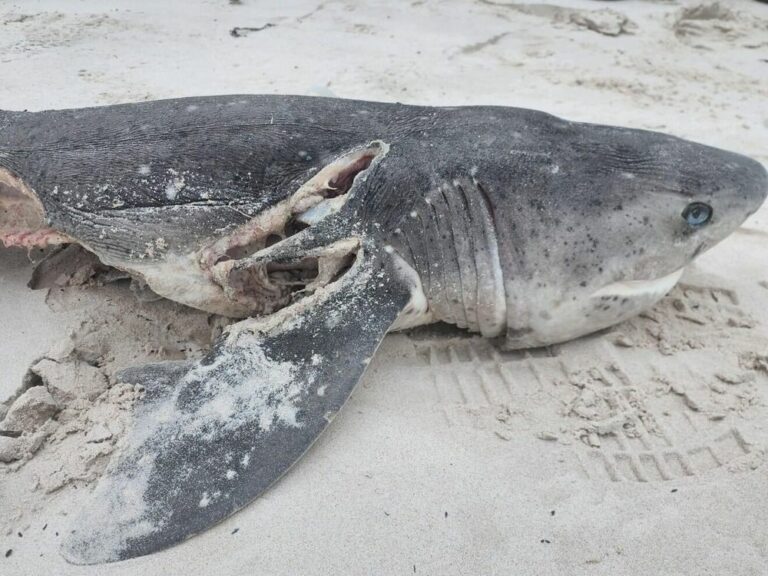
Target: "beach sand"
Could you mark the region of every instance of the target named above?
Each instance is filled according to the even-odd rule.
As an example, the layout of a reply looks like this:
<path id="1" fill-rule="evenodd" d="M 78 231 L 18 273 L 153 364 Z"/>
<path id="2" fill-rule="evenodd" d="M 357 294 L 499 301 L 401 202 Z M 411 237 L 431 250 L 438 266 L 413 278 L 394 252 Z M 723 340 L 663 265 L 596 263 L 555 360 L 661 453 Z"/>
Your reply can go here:
<path id="1" fill-rule="evenodd" d="M 598 334 L 546 349 L 511 353 L 457 330 L 427 327 L 387 337 L 349 403 L 307 455 L 265 495 L 218 526 L 171 549 L 150 556 L 107 566 L 81 567 L 65 563 L 57 546 L 124 435 L 138 391 L 113 382 L 117 369 L 154 360 L 199 355 L 222 326 L 218 320 L 169 302 L 140 298 L 124 284 L 31 291 L 26 287 L 33 266 L 26 252 L 0 248 L 0 399 L 11 399 L 34 383 L 43 415 L 52 400 L 56 417 L 33 425 L 22 439 L 0 438 L 0 492 L 0 575 L 410 574 L 766 575 L 768 568 L 768 210 L 766 205 L 732 236 L 696 261 L 670 295 L 647 314 Z M 64 108 L 160 98 L 223 93 L 295 93 L 437 105 L 492 104 L 537 108 L 571 119 L 654 129 L 741 152 L 768 164 L 768 5 L 755 2 L 568 2 L 529 4 L 504 0 L 387 2 L 383 1 L 138 1 L 129 3 L 89 0 L 73 3 L 33 0 L 0 4 L 0 109 Z"/>

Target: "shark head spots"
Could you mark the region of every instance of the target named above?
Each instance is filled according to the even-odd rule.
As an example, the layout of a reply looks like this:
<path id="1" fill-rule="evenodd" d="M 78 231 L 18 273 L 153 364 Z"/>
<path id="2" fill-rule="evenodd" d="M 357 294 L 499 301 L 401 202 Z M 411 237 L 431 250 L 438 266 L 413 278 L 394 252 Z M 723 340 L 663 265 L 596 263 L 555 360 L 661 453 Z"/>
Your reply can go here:
<path id="1" fill-rule="evenodd" d="M 741 155 L 657 133 L 616 127 L 573 124 L 573 129 L 580 137 L 566 146 L 567 151 L 552 152 L 568 179 L 542 179 L 536 194 L 527 195 L 528 203 L 516 203 L 515 232 L 517 277 L 507 283 L 508 298 L 515 303 L 509 314 L 532 329 L 526 336 L 515 335 L 513 346 L 543 345 L 563 341 L 613 325 L 652 306 L 676 284 L 687 264 L 729 235 L 762 204 L 768 191 L 768 175 L 759 163 Z M 529 276 L 520 275 L 519 270 L 530 270 Z"/>

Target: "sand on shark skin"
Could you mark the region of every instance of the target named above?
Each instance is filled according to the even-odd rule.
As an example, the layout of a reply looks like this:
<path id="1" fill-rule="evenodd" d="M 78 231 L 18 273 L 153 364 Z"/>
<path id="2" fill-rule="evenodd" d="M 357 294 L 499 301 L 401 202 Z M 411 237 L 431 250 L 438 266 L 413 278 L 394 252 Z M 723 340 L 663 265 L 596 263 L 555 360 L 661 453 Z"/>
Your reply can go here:
<path id="1" fill-rule="evenodd" d="M 329 527 L 333 541 L 313 531 L 308 538 L 331 552 L 326 561 L 336 569 L 357 569 L 366 562 L 349 553 L 359 541 L 349 517 L 373 530 L 387 555 L 372 551 L 372 559 L 385 570 L 441 568 L 450 574 L 449 563 L 478 571 L 514 562 L 533 571 L 554 567 L 569 573 L 632 573 L 660 566 L 686 574 L 712 568 L 745 575 L 762 567 L 759 537 L 764 528 L 763 502 L 755 498 L 765 480 L 764 439 L 760 432 L 765 386 L 764 279 L 759 255 L 765 248 L 765 211 L 759 212 L 738 235 L 709 255 L 657 309 L 602 336 L 558 348 L 553 356 L 521 356 L 499 352 L 454 333 L 390 337 L 349 411 L 351 417 L 331 431 L 335 443 L 321 442 L 303 474 L 290 474 L 286 488 L 266 498 L 261 514 L 240 514 L 209 539 L 164 557 L 183 566 L 189 554 L 201 559 L 220 549 L 232 553 L 221 569 L 232 572 L 256 556 L 268 572 L 288 567 L 310 573 L 317 558 L 310 550 L 287 559 L 292 528 L 307 524 Z M 650 73 L 632 50 L 613 73 L 583 78 L 583 71 L 547 73 L 547 56 L 528 56 L 545 69 L 543 77 L 513 68 L 530 80 L 520 96 L 524 100 L 544 85 L 564 100 L 558 113 L 572 115 L 584 91 L 614 106 L 612 120 L 655 127 L 667 122 L 675 132 L 761 155 L 759 144 L 766 131 L 748 105 L 742 108 L 743 126 L 728 103 L 729 92 L 760 70 L 758 57 L 735 66 L 743 77 L 728 71 L 697 70 L 700 54 L 681 50 L 682 73 L 673 62 Z M 76 496 L 68 483 L 64 492 L 30 492 L 41 509 L 11 523 L 2 543 L 14 552 L 5 560 L 18 574 L 37 573 L 49 563 L 68 571 L 56 557 L 53 531 L 62 499 Z M 675 17 L 679 7 L 659 5 L 645 11 L 621 5 L 638 27 L 633 34 L 655 37 L 677 50 L 663 17 Z M 593 40 L 591 31 L 558 27 L 540 26 L 531 32 L 568 45 L 568 37 Z M 265 514 L 274 521 L 271 541 L 248 550 L 239 537 L 263 523 Z M 581 46 L 581 52 L 610 59 L 611 41 L 633 41 L 627 34 Z M 698 114 L 697 109 L 713 110 L 701 129 L 674 124 L 683 112 Z M 684 86 L 676 93 L 658 94 L 637 79 L 663 82 L 674 78 Z M 396 457 L 399 449 L 429 455 L 415 471 Z M 477 53 L 507 66 L 504 43 Z M 699 45 L 723 41 L 717 27 L 697 31 Z M 723 82 L 709 94 L 701 95 L 698 73 Z M 307 19 L 329 27 L 336 14 L 331 6 Z M 506 21 L 499 6 L 477 16 L 482 22 Z M 455 482 L 435 493 L 430 476 L 444 474 Z M 727 62 L 731 54 L 750 55 L 752 48 L 732 45 L 718 57 Z M 456 521 L 487 538 L 474 540 L 454 532 Z M 334 494 L 356 486 L 357 502 L 339 502 Z M 20 500 L 33 483 L 5 484 Z M 405 543 L 399 535 L 418 527 L 423 535 Z M 727 547 L 711 524 L 734 534 Z M 398 97 L 396 85 L 376 87 L 385 96 Z M 29 367 L 30 359 L 10 369 L 19 376 Z M 78 23 L 63 16 L 61 26 L 77 29 Z M 469 76 L 477 61 L 459 62 Z M 538 479 L 548 472 L 555 478 L 541 487 Z M 331 476 L 320 460 L 337 463 Z M 146 570 L 160 570 L 160 564 L 146 560 Z M 380 70 L 375 59 L 360 70 Z M 354 475 L 362 456 L 366 473 Z M 123 315 L 136 306 L 126 297 Z M 72 89 L 70 104 L 84 97 Z M 37 521 L 54 518 L 45 531 Z M 157 348 L 158 334 L 152 333 L 150 348 Z M 757 10 L 747 3 L 739 3 L 738 10 Z M 11 393 L 20 380 L 4 384 Z M 691 109 L 690 98 L 704 98 Z M 494 97 L 501 103 L 501 82 Z M 400 358 L 401 369 L 387 359 Z M 512 534 L 502 541 L 494 533 Z M 49 353 L 43 344 L 37 355 Z"/>

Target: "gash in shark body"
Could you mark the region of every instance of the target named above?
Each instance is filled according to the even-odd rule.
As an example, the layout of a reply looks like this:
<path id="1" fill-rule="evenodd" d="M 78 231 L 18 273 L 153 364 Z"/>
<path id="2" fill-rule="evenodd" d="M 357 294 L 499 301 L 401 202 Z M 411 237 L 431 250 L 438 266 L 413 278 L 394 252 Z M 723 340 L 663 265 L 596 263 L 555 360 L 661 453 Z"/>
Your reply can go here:
<path id="1" fill-rule="evenodd" d="M 148 388 L 124 453 L 98 488 L 95 498 L 63 548 L 73 562 L 94 563 L 129 558 L 170 546 L 232 514 L 268 488 L 305 451 L 345 402 L 386 331 L 434 321 L 448 322 L 520 348 L 558 343 L 615 324 L 651 306 L 675 284 L 687 263 L 734 231 L 765 199 L 768 181 L 764 167 L 747 157 L 653 132 L 570 122 L 540 112 L 502 107 L 436 108 L 329 99 L 277 96 L 231 96 L 184 99 L 76 110 L 0 114 L 0 237 L 6 245 L 31 246 L 78 242 L 105 263 L 144 280 L 157 294 L 200 309 L 246 319 L 230 327 L 203 360 L 138 367 L 124 372 L 123 379 Z"/>

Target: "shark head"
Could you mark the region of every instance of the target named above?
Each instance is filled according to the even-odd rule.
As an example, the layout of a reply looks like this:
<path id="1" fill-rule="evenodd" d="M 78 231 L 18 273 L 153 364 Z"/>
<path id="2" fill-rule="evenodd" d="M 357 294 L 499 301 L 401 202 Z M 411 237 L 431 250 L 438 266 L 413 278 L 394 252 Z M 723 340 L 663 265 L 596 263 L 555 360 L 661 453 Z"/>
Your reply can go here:
<path id="1" fill-rule="evenodd" d="M 506 236 L 508 242 L 518 241 L 518 247 L 511 255 L 514 263 L 507 275 L 509 309 L 508 340 L 513 348 L 557 343 L 616 324 L 655 304 L 676 284 L 688 264 L 736 230 L 764 202 L 768 188 L 768 175 L 760 163 L 741 155 L 654 132 L 585 124 L 573 124 L 557 129 L 568 132 L 532 180 L 538 188 L 538 193 L 530 193 L 519 214 L 512 218 L 515 234 Z"/>

